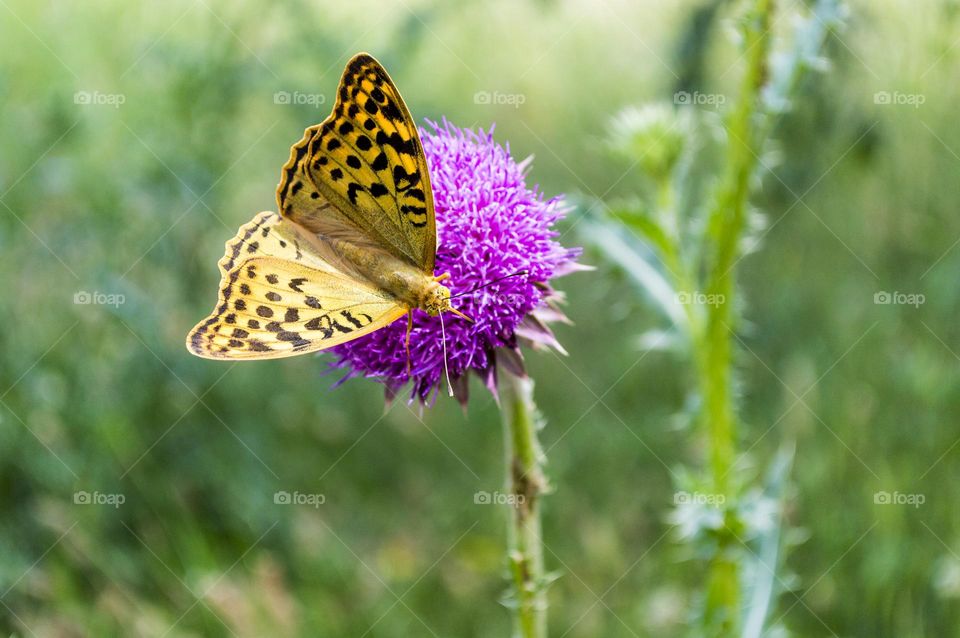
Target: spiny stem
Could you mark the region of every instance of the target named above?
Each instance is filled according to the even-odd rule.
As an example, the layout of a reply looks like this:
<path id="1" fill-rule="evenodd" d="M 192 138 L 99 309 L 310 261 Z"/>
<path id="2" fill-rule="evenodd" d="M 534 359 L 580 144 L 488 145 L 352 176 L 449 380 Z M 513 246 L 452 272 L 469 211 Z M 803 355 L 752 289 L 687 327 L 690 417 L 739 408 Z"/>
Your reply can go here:
<path id="1" fill-rule="evenodd" d="M 746 18 L 745 41 L 747 61 L 738 103 L 731 117 L 728 130 L 727 167 L 710 219 L 710 236 L 713 241 L 713 251 L 708 265 L 706 287 L 707 298 L 717 302 L 707 306 L 704 330 L 695 336 L 697 350 L 703 354 L 698 363 L 698 378 L 703 401 L 702 416 L 710 447 L 710 465 L 714 493 L 724 496 L 726 505 L 725 525 L 721 531 L 710 564 L 704 611 L 704 628 L 706 635 L 726 638 L 738 635 L 740 622 L 740 562 L 736 556 L 736 491 L 731 482 L 737 447 L 737 422 L 732 383 L 733 359 L 732 332 L 737 321 L 734 311 L 735 268 L 746 223 L 751 182 L 763 141 L 755 120 L 760 109 L 761 91 L 766 81 L 773 0 L 757 0 Z"/>
<path id="2" fill-rule="evenodd" d="M 540 497 L 547 491 L 547 481 L 542 469 L 544 458 L 537 436 L 538 419 L 533 397 L 533 383 L 531 379 L 518 377 L 500 366 L 498 370 L 498 386 L 504 430 L 507 493 L 513 497 L 509 501 L 508 549 L 507 556 L 514 587 L 514 635 L 521 638 L 545 638 L 547 625 L 547 604 L 540 517 Z"/>

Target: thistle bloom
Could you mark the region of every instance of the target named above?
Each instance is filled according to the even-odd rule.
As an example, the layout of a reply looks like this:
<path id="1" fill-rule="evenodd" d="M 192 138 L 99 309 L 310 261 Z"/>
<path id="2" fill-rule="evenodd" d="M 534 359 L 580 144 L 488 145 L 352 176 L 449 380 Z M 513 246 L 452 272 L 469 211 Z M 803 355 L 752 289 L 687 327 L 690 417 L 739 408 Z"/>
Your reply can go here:
<path id="1" fill-rule="evenodd" d="M 406 320 L 402 320 L 332 350 L 338 358 L 333 367 L 350 370 L 343 380 L 358 376 L 374 378 L 385 384 L 388 401 L 407 383 L 412 382 L 410 399 L 427 403 L 444 382 L 444 355 L 455 394 L 462 404 L 467 404 L 468 373 L 473 370 L 496 396 L 496 363 L 522 376 L 524 363 L 518 347 L 521 341 L 535 347 L 549 347 L 564 352 L 546 324 L 566 319 L 556 306 L 563 297 L 550 286 L 551 279 L 581 268 L 576 262 L 580 249 L 564 249 L 556 240 L 555 222 L 568 211 L 560 197 L 546 199 L 537 188 L 528 188 L 524 177 L 529 161 L 515 162 L 508 148 L 493 141 L 493 127 L 489 131 L 460 129 L 445 121 L 441 124 L 431 123 L 421 135 L 434 193 L 438 239 L 435 273 L 451 273 L 444 284 L 450 287 L 453 305 L 474 320 L 474 324 L 446 312 L 442 318 L 445 335 L 445 351 L 440 318 L 415 310 L 410 343 L 410 369 L 406 349 Z"/>

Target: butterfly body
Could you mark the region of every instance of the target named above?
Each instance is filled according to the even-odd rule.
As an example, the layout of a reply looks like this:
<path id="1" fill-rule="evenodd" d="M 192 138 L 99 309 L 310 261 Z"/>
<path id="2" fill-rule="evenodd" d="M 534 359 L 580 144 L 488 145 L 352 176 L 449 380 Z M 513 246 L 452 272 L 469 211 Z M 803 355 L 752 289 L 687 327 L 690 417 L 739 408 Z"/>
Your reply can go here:
<path id="1" fill-rule="evenodd" d="M 227 242 L 219 266 L 221 277 L 218 301 L 211 315 L 196 325 L 187 336 L 187 348 L 198 356 L 216 359 L 260 359 L 284 357 L 326 349 L 366 335 L 407 315 L 412 326 L 412 311 L 418 308 L 434 316 L 447 311 L 464 316 L 450 306 L 450 290 L 439 283 L 447 275 L 435 276 L 436 234 L 434 203 L 426 161 L 417 129 L 396 87 L 378 61 L 366 54 L 359 54 L 348 62 L 341 79 L 333 112 L 323 123 L 307 128 L 302 139 L 293 146 L 276 192 L 280 214 L 267 211 L 258 214 Z"/>
<path id="2" fill-rule="evenodd" d="M 347 262 L 371 284 L 390 293 L 398 302 L 408 309 L 418 308 L 433 316 L 444 310 L 452 310 L 449 304 L 450 290 L 437 282 L 437 278 L 425 275 L 421 269 L 391 255 L 370 250 L 364 246 L 340 239 L 327 240 L 332 250 Z"/>

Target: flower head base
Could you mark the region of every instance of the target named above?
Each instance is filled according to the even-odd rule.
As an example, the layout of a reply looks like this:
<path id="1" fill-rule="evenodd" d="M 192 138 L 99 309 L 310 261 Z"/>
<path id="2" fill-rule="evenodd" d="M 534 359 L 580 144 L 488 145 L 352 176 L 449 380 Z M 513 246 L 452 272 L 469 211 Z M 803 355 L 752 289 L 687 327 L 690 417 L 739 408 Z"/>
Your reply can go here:
<path id="1" fill-rule="evenodd" d="M 451 273 L 443 283 L 451 290 L 453 306 L 473 319 L 472 323 L 447 312 L 437 318 L 415 309 L 410 344 L 409 372 L 406 348 L 406 320 L 401 320 L 331 351 L 339 358 L 333 365 L 350 371 L 344 379 L 362 375 L 383 381 L 389 400 L 408 382 L 412 382 L 410 399 L 427 403 L 444 382 L 444 355 L 455 393 L 463 405 L 467 400 L 467 373 L 475 370 L 494 394 L 497 361 L 517 373 L 524 374 L 517 339 L 563 351 L 546 324 L 565 318 L 555 305 L 563 298 L 549 286 L 550 279 L 581 268 L 575 261 L 581 250 L 563 248 L 557 241 L 553 225 L 567 211 L 560 198 L 547 199 L 537 190 L 528 188 L 524 180 L 528 161 L 516 163 L 507 148 L 494 142 L 492 132 L 463 130 L 445 121 L 421 132 L 434 194 L 438 237 L 435 273 Z"/>

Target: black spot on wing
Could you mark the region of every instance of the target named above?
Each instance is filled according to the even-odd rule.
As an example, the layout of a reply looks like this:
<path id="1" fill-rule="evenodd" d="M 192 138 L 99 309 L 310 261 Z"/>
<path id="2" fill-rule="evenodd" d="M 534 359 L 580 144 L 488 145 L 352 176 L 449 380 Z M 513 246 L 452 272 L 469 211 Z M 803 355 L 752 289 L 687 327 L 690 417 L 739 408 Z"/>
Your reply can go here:
<path id="1" fill-rule="evenodd" d="M 413 157 L 417 155 L 417 147 L 415 142 L 412 138 L 405 141 L 397 131 L 389 135 L 381 130 L 376 133 L 376 143 L 381 146 L 390 146 L 399 154 Z"/>
<path id="2" fill-rule="evenodd" d="M 356 205 L 357 201 L 357 194 L 360 192 L 364 192 L 365 190 L 363 186 L 355 182 L 351 182 L 348 187 L 348 191 L 347 194 L 349 199 L 352 204 Z"/>
<path id="3" fill-rule="evenodd" d="M 260 352 L 272 352 L 273 350 L 268 346 L 261 341 L 256 339 L 251 339 L 247 342 L 251 351 Z"/>
<path id="4" fill-rule="evenodd" d="M 389 164 L 387 156 L 385 152 L 381 151 L 373 161 L 370 166 L 376 171 L 381 171 L 387 168 Z"/>
<path id="5" fill-rule="evenodd" d="M 278 340 L 292 342 L 296 346 L 304 346 L 309 345 L 309 341 L 305 339 L 298 333 L 290 331 L 280 331 L 277 335 Z"/>
<path id="6" fill-rule="evenodd" d="M 401 165 L 395 165 L 393 169 L 393 176 L 396 189 L 399 192 L 403 192 L 417 185 L 420 180 L 420 176 L 419 172 L 415 170 L 413 173 L 408 173 Z"/>
<path id="7" fill-rule="evenodd" d="M 342 317 L 357 328 L 361 328 L 372 322 L 372 318 L 368 314 L 362 313 L 356 318 L 349 310 L 340 311 Z"/>
<path id="8" fill-rule="evenodd" d="M 382 113 L 393 122 L 402 122 L 404 119 L 402 112 L 392 100 L 381 106 Z"/>
<path id="9" fill-rule="evenodd" d="M 327 339 L 333 336 L 333 329 L 330 325 L 330 320 L 327 314 L 310 320 L 303 326 L 308 330 L 321 332 L 321 339 Z"/>

